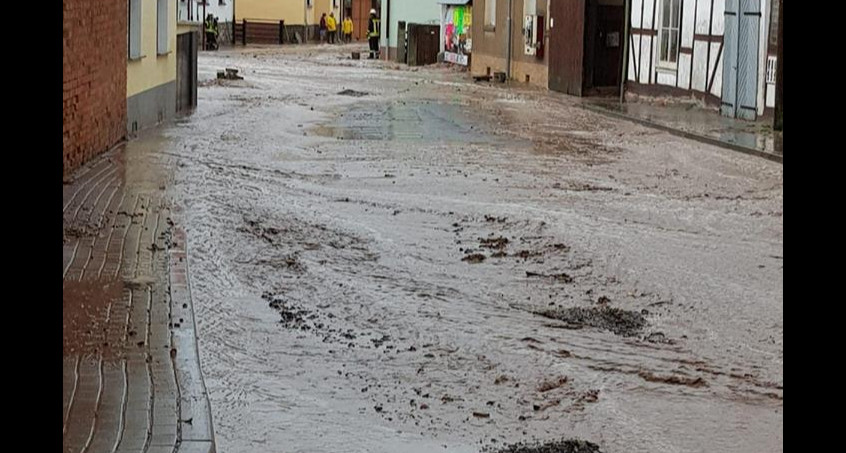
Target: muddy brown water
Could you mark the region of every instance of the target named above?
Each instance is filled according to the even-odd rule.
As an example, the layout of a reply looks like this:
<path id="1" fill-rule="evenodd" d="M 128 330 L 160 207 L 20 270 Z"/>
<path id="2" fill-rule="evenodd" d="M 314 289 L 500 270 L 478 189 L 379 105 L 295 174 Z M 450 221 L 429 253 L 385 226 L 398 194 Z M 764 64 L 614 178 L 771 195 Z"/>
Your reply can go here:
<path id="1" fill-rule="evenodd" d="M 475 85 L 449 70 L 427 69 L 415 72 L 385 68 L 378 62 L 344 60 L 336 51 L 310 47 L 293 50 L 249 49 L 201 56 L 201 77 L 211 77 L 217 67 L 239 67 L 246 85 L 201 87 L 198 111 L 169 129 L 162 151 L 175 165 L 175 202 L 184 209 L 202 362 L 211 400 L 219 452 L 474 452 L 524 441 L 581 438 L 610 453 L 783 452 L 783 261 L 767 257 L 784 255 L 782 167 L 604 118 L 534 91 Z M 595 322 L 578 326 L 535 313 L 576 309 L 607 307 L 644 317 L 631 335 L 619 335 Z M 346 89 L 369 93 L 361 98 L 334 95 Z"/>

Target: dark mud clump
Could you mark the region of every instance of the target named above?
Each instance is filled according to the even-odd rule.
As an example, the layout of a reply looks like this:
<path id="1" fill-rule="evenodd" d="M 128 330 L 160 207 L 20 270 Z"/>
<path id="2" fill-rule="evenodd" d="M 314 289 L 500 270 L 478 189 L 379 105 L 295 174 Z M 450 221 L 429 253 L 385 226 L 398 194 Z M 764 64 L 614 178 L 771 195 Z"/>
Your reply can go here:
<path id="1" fill-rule="evenodd" d="M 566 328 L 579 329 L 587 327 L 602 329 L 626 337 L 637 335 L 647 324 L 646 319 L 638 312 L 606 307 L 591 308 L 579 307 L 565 308 L 545 310 L 537 313 L 542 316 L 565 322 Z"/>
<path id="2" fill-rule="evenodd" d="M 649 382 L 669 384 L 670 385 L 679 385 L 697 388 L 703 387 L 707 387 L 708 385 L 707 381 L 700 377 L 692 377 L 673 375 L 666 376 L 658 375 L 645 371 L 638 374 L 641 378 Z"/>
<path id="3" fill-rule="evenodd" d="M 63 226 L 63 243 L 67 243 L 71 239 L 75 239 L 97 237 L 103 229 L 103 224 L 98 222 L 99 223 L 79 223 Z"/>
<path id="4" fill-rule="evenodd" d="M 314 318 L 311 312 L 307 310 L 295 307 L 278 298 L 270 298 L 269 306 L 275 310 L 280 314 L 280 322 L 285 328 L 306 331 L 311 330 L 311 326 L 307 321 Z"/>
<path id="5" fill-rule="evenodd" d="M 477 264 L 482 262 L 486 260 L 486 256 L 482 254 L 470 254 L 461 259 L 463 260 L 461 261 L 467 262 L 473 264 Z"/>
<path id="6" fill-rule="evenodd" d="M 536 251 L 526 250 L 522 250 L 512 255 L 513 257 L 518 258 L 525 260 L 528 260 L 529 258 L 542 256 L 543 254 L 542 252 Z"/>
<path id="7" fill-rule="evenodd" d="M 125 348 L 124 344 L 109 343 L 109 312 L 129 302 L 123 302 L 123 295 L 126 288 L 121 280 L 104 278 L 79 281 L 63 281 L 63 354 L 83 354 L 102 353 L 106 355 L 117 354 Z"/>
<path id="8" fill-rule="evenodd" d="M 544 393 L 560 388 L 564 386 L 568 383 L 569 379 L 566 377 L 562 377 L 557 379 L 544 381 L 538 386 L 538 392 Z"/>
<path id="9" fill-rule="evenodd" d="M 368 95 L 369 93 L 353 90 L 349 89 L 345 89 L 337 93 L 339 95 L 344 96 L 359 97 L 363 97 Z"/>
<path id="10" fill-rule="evenodd" d="M 599 446 L 593 443 L 586 441 L 571 439 L 569 440 L 554 441 L 541 444 L 540 443 L 534 444 L 520 443 L 508 446 L 498 450 L 487 449 L 488 452 L 497 453 L 601 453 Z"/>
<path id="11" fill-rule="evenodd" d="M 549 274 L 545 274 L 527 271 L 525 275 L 529 278 L 543 278 L 555 280 L 560 281 L 566 283 L 573 283 L 573 278 L 569 274 L 565 273 Z"/>
<path id="12" fill-rule="evenodd" d="M 502 250 L 506 248 L 509 243 L 508 238 L 502 237 L 498 237 L 494 238 L 484 238 L 480 240 L 480 247 L 496 250 Z"/>
<path id="13" fill-rule="evenodd" d="M 507 217 L 496 217 L 488 215 L 484 215 L 486 216 L 484 217 L 486 222 L 497 223 L 504 223 L 507 221 Z"/>

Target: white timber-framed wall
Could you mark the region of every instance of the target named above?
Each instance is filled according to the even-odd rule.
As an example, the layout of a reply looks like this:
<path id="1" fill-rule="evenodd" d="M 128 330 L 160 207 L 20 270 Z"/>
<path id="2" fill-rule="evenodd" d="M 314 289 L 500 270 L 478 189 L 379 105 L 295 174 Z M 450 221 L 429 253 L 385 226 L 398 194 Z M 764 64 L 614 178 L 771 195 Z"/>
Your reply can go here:
<path id="1" fill-rule="evenodd" d="M 627 88 L 630 92 L 649 95 L 666 95 L 694 97 L 719 106 L 722 96 L 726 0 L 631 0 L 631 21 L 630 52 L 628 62 Z M 766 109 L 774 107 L 773 84 L 767 74 L 774 74 L 774 55 L 768 50 L 771 30 L 771 4 L 773 0 L 757 0 L 760 4 L 761 15 L 758 41 L 757 114 L 764 115 Z M 662 38 L 669 35 L 663 29 L 668 28 L 671 34 L 678 25 L 678 47 L 670 54 L 675 54 L 676 62 L 662 62 Z M 669 27 L 665 27 L 665 2 L 670 3 L 670 10 L 678 14 L 677 24 L 671 18 Z"/>

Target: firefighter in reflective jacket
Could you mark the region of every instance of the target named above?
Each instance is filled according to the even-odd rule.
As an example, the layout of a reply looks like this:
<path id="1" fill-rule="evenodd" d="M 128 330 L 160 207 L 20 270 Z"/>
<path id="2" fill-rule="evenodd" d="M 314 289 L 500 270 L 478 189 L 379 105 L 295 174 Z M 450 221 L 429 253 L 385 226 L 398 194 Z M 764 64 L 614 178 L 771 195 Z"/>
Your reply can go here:
<path id="1" fill-rule="evenodd" d="M 205 50 L 217 50 L 218 46 L 217 42 L 218 30 L 218 22 L 216 18 L 210 13 L 209 13 L 204 23 L 204 29 L 206 38 L 205 43 Z"/>
<path id="2" fill-rule="evenodd" d="M 371 9 L 370 13 L 370 17 L 368 25 L 368 35 L 370 50 L 370 54 L 369 59 L 379 58 L 380 25 L 380 22 L 375 9 Z"/>

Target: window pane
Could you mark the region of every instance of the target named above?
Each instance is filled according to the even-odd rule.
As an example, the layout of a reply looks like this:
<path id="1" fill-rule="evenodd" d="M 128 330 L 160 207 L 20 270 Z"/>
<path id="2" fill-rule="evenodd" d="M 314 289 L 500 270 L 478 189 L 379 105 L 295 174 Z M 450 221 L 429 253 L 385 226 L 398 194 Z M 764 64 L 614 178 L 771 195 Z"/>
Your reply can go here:
<path id="1" fill-rule="evenodd" d="M 662 24 L 664 28 L 669 27 L 670 23 L 671 9 L 671 5 L 674 0 L 662 0 Z"/>
<path id="2" fill-rule="evenodd" d="M 659 57 L 659 61 L 667 61 L 668 50 L 669 38 L 669 32 L 666 30 L 661 30 L 661 37 L 660 41 L 661 41 Z"/>
<path id="3" fill-rule="evenodd" d="M 678 30 L 674 30 L 670 32 L 670 40 L 669 56 L 668 61 L 675 62 L 677 61 L 678 45 Z"/>

